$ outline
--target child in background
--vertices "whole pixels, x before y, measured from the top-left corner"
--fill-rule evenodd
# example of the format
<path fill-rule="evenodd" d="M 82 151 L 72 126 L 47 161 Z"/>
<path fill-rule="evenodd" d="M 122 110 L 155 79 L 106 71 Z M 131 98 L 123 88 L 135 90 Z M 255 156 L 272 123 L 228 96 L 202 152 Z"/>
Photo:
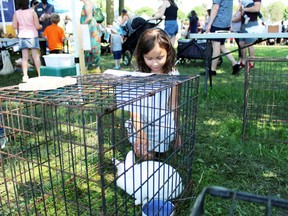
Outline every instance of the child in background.
<path fill-rule="evenodd" d="M 252 0 L 242 0 L 241 2 L 244 8 L 246 8 L 253 7 L 254 5 L 254 1 Z M 248 15 L 244 13 L 243 18 L 244 16 L 244 23 L 246 24 L 248 23 L 250 19 Z M 263 25 L 265 21 L 261 12 L 259 11 L 257 14 L 262 21 L 262 23 Z"/>
<path fill-rule="evenodd" d="M 166 152 L 169 148 L 170 143 L 174 140 L 178 149 L 181 145 L 181 139 L 177 132 L 177 120 L 178 94 L 177 86 L 168 90 L 157 92 L 153 97 L 149 97 L 141 100 L 139 107 L 132 107 L 130 111 L 130 119 L 124 124 L 128 132 L 129 140 L 132 144 L 136 155 L 145 159 L 149 159 L 153 158 L 155 152 L 162 153 Z M 159 28 L 151 28 L 142 33 L 138 41 L 135 51 L 135 58 L 138 71 L 160 75 L 179 75 L 179 73 L 175 67 L 175 60 L 176 54 L 169 37 L 165 31 Z M 150 106 L 145 106 L 145 104 L 149 104 Z"/>
<path fill-rule="evenodd" d="M 54 13 L 52 13 L 50 17 L 50 19 L 52 23 L 51 25 L 46 27 L 43 33 L 43 37 L 45 37 L 48 42 L 48 46 L 50 54 L 51 53 L 63 53 L 63 42 L 65 38 L 65 36 L 64 29 L 57 25 L 60 21 L 60 17 L 58 14 Z"/>
<path fill-rule="evenodd" d="M 38 30 L 42 29 L 42 25 L 40 25 L 36 12 L 31 8 L 29 8 L 29 0 L 20 0 L 19 3 L 19 9 L 14 13 L 13 18 L 12 25 L 13 29 L 18 30 L 19 46 L 20 51 L 21 49 L 22 57 L 22 68 L 23 74 L 22 81 L 27 82 L 29 78 L 28 73 L 28 66 L 29 50 L 31 50 L 36 70 L 37 70 L 38 76 L 40 75 L 40 70 L 41 64 L 39 52 L 40 47 L 39 42 L 38 34 Z"/>
<path fill-rule="evenodd" d="M 123 38 L 122 37 L 118 32 L 119 32 L 120 28 L 119 26 L 113 25 L 111 29 L 111 36 L 110 43 L 112 54 L 113 52 L 113 56 L 115 63 L 115 67 L 112 69 L 119 70 L 121 68 L 120 63 L 122 51 Z"/>

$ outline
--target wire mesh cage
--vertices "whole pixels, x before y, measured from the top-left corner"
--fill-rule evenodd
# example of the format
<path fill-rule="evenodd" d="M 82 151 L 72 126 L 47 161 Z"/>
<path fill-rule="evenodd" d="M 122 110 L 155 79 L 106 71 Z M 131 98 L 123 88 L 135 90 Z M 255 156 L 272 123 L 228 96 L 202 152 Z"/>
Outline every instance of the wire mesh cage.
<path fill-rule="evenodd" d="M 249 59 L 246 66 L 245 83 L 245 99 L 244 104 L 243 127 L 243 140 L 252 139 L 259 140 L 263 142 L 274 143 L 288 143 L 288 64 L 288 58 L 257 58 L 255 59 Z M 246 68 L 249 64 L 254 64 L 254 68 Z"/>
<path fill-rule="evenodd" d="M 2 215 L 141 215 L 142 206 L 152 201 L 172 202 L 177 212 L 177 199 L 183 197 L 192 185 L 191 177 L 196 121 L 199 81 L 199 77 L 183 76 L 175 76 L 125 77 L 102 75 L 77 76 L 77 84 L 53 90 L 41 91 L 19 91 L 18 85 L 0 89 L 0 105 L 4 135 L 8 141 L 4 149 L 0 149 L 0 211 Z M 152 210 L 158 212 L 167 210 L 158 208 Z"/>
<path fill-rule="evenodd" d="M 237 191 L 232 190 L 227 188 L 214 186 L 204 188 L 197 198 L 191 210 L 190 216 L 209 215 L 263 215 L 267 216 L 276 215 L 288 215 L 288 201 L 283 199 L 257 195 L 245 192 Z"/>

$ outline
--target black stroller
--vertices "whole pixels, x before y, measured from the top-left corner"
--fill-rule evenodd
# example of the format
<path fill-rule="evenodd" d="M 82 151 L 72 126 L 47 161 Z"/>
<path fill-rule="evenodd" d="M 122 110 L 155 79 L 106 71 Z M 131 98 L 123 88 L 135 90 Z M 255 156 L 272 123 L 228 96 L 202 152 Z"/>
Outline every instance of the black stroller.
<path fill-rule="evenodd" d="M 131 62 L 133 55 L 135 49 L 139 38 L 142 33 L 146 30 L 157 26 L 162 20 L 158 20 L 154 22 L 152 22 L 141 17 L 135 16 L 127 21 L 126 26 L 125 24 L 124 30 L 126 33 L 124 40 L 124 42 L 122 45 L 122 61 L 125 66 L 128 66 Z"/>
<path fill-rule="evenodd" d="M 188 63 L 192 60 L 195 60 L 200 59 L 205 60 L 206 56 L 206 40 L 185 39 L 184 39 L 180 39 L 182 40 L 178 40 L 177 57 L 177 63 Z M 220 66 L 221 65 L 223 61 L 222 56 L 219 57 L 218 66 Z"/>

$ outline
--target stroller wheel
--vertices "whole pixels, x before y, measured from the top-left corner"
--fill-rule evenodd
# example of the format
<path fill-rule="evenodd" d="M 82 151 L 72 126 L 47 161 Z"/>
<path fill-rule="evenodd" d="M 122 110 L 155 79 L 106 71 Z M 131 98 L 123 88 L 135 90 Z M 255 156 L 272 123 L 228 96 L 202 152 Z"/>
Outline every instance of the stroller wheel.
<path fill-rule="evenodd" d="M 188 64 L 190 64 L 191 60 L 192 59 L 185 59 L 185 63 Z"/>
<path fill-rule="evenodd" d="M 130 51 L 128 50 L 124 52 L 122 57 L 122 61 L 125 66 L 127 66 L 131 63 L 132 55 Z"/>

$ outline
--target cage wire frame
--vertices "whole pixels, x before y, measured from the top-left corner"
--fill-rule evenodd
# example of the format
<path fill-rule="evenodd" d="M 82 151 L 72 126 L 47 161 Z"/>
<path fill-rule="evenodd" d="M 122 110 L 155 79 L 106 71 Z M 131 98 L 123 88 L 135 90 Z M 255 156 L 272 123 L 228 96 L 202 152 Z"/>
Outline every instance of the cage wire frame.
<path fill-rule="evenodd" d="M 181 137 L 181 146 L 175 146 L 175 140 L 167 138 L 171 142 L 167 150 L 154 156 L 151 160 L 158 164 L 165 164 L 174 168 L 172 173 L 177 173 L 182 177 L 180 183 L 185 187 L 177 198 L 164 193 L 162 197 L 155 192 L 147 201 L 155 199 L 163 199 L 164 196 L 174 204 L 176 211 L 181 199 L 189 194 L 192 183 L 192 167 L 198 100 L 199 76 L 180 76 L 158 75 L 146 77 L 118 77 L 104 74 L 77 76 L 77 84 L 47 91 L 19 91 L 18 86 L 5 87 L 0 89 L 0 105 L 5 135 L 9 140 L 5 148 L 0 150 L 0 211 L 2 215 L 124 215 L 140 215 L 143 203 L 139 206 L 134 204 L 135 191 L 131 194 L 127 193 L 116 184 L 119 177 L 112 158 L 124 161 L 127 153 L 133 149 L 128 136 L 125 124 L 130 117 L 126 107 L 137 110 L 142 105 L 142 111 L 156 112 L 156 103 L 163 105 L 169 95 L 176 91 L 178 102 L 176 107 L 164 106 L 165 112 L 159 108 L 160 115 L 147 125 L 154 124 L 161 119 L 165 118 L 173 113 L 178 113 L 173 130 L 174 136 L 179 133 Z M 151 180 L 141 181 L 147 185 L 158 183 L 159 187 L 166 188 L 155 180 L 152 173 Z M 172 185 L 168 175 L 168 181 L 161 183 L 172 188 L 174 192 L 179 189 L 179 185 Z M 144 160 L 136 156 L 135 164 L 141 164 Z M 145 187 L 139 189 L 142 195 Z M 132 171 L 136 172 L 133 163 Z M 153 169 L 157 175 L 158 169 Z M 157 102 L 156 97 L 161 97 Z M 125 184 L 127 188 L 131 185 Z"/>
<path fill-rule="evenodd" d="M 267 216 L 276 215 L 287 215 L 288 211 L 288 201 L 286 200 L 272 197 L 256 195 L 251 193 L 239 191 L 232 190 L 224 187 L 216 186 L 210 186 L 204 188 L 198 196 L 190 212 L 190 216 L 211 215 L 227 215 L 231 216 L 236 215 L 246 214 L 251 215 L 263 215 Z M 245 206 L 248 207 L 249 203 L 254 211 L 248 212 L 241 212 L 241 207 Z M 211 207 L 209 204 L 209 201 L 214 203 L 215 205 Z M 225 204 L 219 202 L 224 200 L 227 201 Z M 224 209 L 220 214 L 219 208 Z"/>
<path fill-rule="evenodd" d="M 252 58 L 248 59 L 245 69 L 244 102 L 243 122 L 242 139 L 243 141 L 252 139 L 267 143 L 284 144 L 288 144 L 288 64 L 288 58 L 264 58 Z M 247 67 L 250 63 L 254 64 L 254 68 Z"/>

